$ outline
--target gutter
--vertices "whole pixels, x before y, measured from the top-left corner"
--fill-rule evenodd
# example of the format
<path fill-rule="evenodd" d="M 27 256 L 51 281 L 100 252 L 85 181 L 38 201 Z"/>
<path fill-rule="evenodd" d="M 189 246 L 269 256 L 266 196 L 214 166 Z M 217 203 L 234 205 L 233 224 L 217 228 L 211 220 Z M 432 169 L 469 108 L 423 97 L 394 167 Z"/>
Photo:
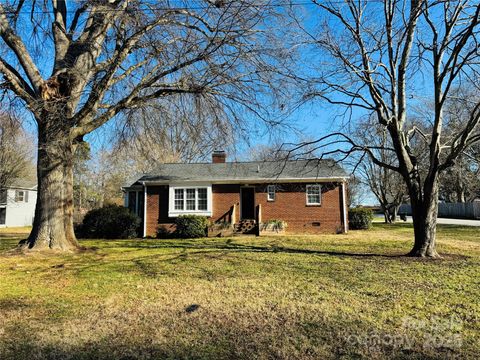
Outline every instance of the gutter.
<path fill-rule="evenodd" d="M 348 229 L 347 216 L 348 211 L 346 201 L 346 190 L 345 186 L 346 182 L 342 182 L 342 186 L 341 184 L 342 190 L 342 198 L 343 216 L 344 232 L 345 234 L 348 233 Z"/>
<path fill-rule="evenodd" d="M 220 184 L 242 184 L 247 183 L 251 184 L 258 183 L 280 183 L 284 182 L 293 183 L 303 183 L 308 181 L 317 182 L 340 182 L 344 183 L 349 177 L 318 177 L 314 178 L 264 178 L 254 179 L 250 178 L 242 179 L 229 179 L 215 180 L 201 179 L 203 180 L 195 179 L 187 179 L 183 180 L 181 179 L 141 181 L 142 184 L 157 185 L 168 185 L 174 183 L 178 183 L 182 184 L 187 183 L 197 183 Z"/>
<path fill-rule="evenodd" d="M 144 202 L 143 221 L 143 237 L 144 239 L 147 235 L 146 234 L 147 210 L 147 186 L 145 182 L 142 182 L 143 187 L 144 191 Z"/>

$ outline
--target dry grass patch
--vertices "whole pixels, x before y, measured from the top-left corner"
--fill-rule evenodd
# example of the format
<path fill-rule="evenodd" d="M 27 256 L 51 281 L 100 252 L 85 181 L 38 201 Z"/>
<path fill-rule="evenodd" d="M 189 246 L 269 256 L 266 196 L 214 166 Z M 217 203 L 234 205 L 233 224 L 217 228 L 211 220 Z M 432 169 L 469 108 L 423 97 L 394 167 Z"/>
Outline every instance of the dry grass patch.
<path fill-rule="evenodd" d="M 477 358 L 480 351 L 478 341 L 479 329 L 480 249 L 477 229 L 442 226 L 439 231 L 439 251 L 447 255 L 443 260 L 425 261 L 402 257 L 411 247 L 412 230 L 409 224 L 386 226 L 376 224 L 371 231 L 352 232 L 347 235 L 183 240 L 82 241 L 82 245 L 95 249 L 79 254 L 52 256 L 38 254 L 33 256 L 5 255 L 0 257 L 0 359 L 157 359 L 161 358 L 216 359 L 237 359 L 419 358 Z M 17 239 L 0 239 L 0 246 L 4 251 L 14 247 Z"/>
<path fill-rule="evenodd" d="M 24 238 L 28 236 L 31 230 L 31 227 L 0 227 L 0 239 L 3 238 L 7 239 L 10 238 Z"/>

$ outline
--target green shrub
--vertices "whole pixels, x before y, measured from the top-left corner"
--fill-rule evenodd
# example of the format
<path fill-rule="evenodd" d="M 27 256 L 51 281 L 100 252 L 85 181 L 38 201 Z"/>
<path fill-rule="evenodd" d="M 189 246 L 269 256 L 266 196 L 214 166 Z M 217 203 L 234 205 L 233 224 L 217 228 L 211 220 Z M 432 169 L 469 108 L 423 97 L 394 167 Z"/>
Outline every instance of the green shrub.
<path fill-rule="evenodd" d="M 205 216 L 191 215 L 178 216 L 175 222 L 176 224 L 175 236 L 181 238 L 194 238 L 205 237 L 207 229 L 208 224 L 208 220 Z"/>
<path fill-rule="evenodd" d="M 353 230 L 368 229 L 371 227 L 373 216 L 372 210 L 367 208 L 357 207 L 359 208 L 355 208 L 349 209 L 348 217 L 349 221 L 349 228 Z"/>
<path fill-rule="evenodd" d="M 125 207 L 116 205 L 106 205 L 104 207 L 92 210 L 85 215 L 81 229 L 82 229 L 81 237 L 92 238 L 98 238 L 117 239 L 133 238 L 138 236 L 137 231 L 141 222 L 140 218 Z"/>

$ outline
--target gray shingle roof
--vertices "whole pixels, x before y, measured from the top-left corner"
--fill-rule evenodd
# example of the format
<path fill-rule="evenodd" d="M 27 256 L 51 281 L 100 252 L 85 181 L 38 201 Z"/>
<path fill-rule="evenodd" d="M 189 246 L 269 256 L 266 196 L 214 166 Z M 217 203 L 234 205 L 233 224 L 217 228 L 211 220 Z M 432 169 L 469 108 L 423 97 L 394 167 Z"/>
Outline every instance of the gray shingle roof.
<path fill-rule="evenodd" d="M 8 188 L 15 189 L 32 189 L 36 187 L 37 186 L 37 182 L 34 180 L 27 179 L 23 178 L 15 178 L 8 187 Z"/>
<path fill-rule="evenodd" d="M 154 182 L 199 181 L 217 182 L 238 181 L 270 181 L 293 180 L 311 180 L 316 179 L 320 180 L 330 178 L 345 178 L 349 176 L 345 172 L 334 160 L 321 160 L 315 159 L 311 160 L 255 162 L 200 163 L 182 164 L 177 163 L 165 164 L 160 165 L 156 170 L 141 177 L 137 182 Z"/>

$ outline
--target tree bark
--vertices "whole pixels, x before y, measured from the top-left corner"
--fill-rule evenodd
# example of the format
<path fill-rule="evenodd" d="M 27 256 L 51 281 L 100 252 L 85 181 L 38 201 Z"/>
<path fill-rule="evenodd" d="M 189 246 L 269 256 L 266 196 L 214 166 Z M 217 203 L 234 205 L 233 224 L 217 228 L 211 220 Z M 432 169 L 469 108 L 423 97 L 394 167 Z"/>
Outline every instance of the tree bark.
<path fill-rule="evenodd" d="M 381 202 L 381 207 L 384 217 L 384 222 L 385 224 L 389 224 L 390 222 L 390 216 L 389 211 L 387 206 L 382 203 Z"/>
<path fill-rule="evenodd" d="M 390 218 L 388 210 L 385 209 L 384 212 L 384 222 L 385 224 L 389 224 L 390 222 Z"/>
<path fill-rule="evenodd" d="M 50 249 L 62 251 L 73 251 L 79 248 L 74 232 L 73 217 L 73 144 L 69 136 L 69 132 L 65 117 L 50 117 L 39 121 L 37 177 L 38 181 L 37 200 L 33 227 L 28 239 L 20 243 L 22 250 L 39 250 Z"/>
<path fill-rule="evenodd" d="M 439 256 L 436 250 L 436 231 L 438 208 L 438 178 L 435 178 L 430 184 L 430 188 L 421 196 L 417 190 L 421 186 L 415 186 L 410 190 L 410 194 L 412 210 L 412 214 L 414 230 L 414 246 L 407 256 L 420 257 L 430 257 L 434 258 Z"/>
<path fill-rule="evenodd" d="M 456 194 L 457 202 L 461 203 L 465 203 L 465 190 L 464 181 L 461 175 L 460 169 L 457 173 L 457 181 Z"/>
<path fill-rule="evenodd" d="M 393 212 L 391 217 L 391 221 L 392 223 L 396 223 L 398 215 L 398 211 L 400 207 L 400 205 L 396 204 L 394 204 L 393 207 Z"/>

